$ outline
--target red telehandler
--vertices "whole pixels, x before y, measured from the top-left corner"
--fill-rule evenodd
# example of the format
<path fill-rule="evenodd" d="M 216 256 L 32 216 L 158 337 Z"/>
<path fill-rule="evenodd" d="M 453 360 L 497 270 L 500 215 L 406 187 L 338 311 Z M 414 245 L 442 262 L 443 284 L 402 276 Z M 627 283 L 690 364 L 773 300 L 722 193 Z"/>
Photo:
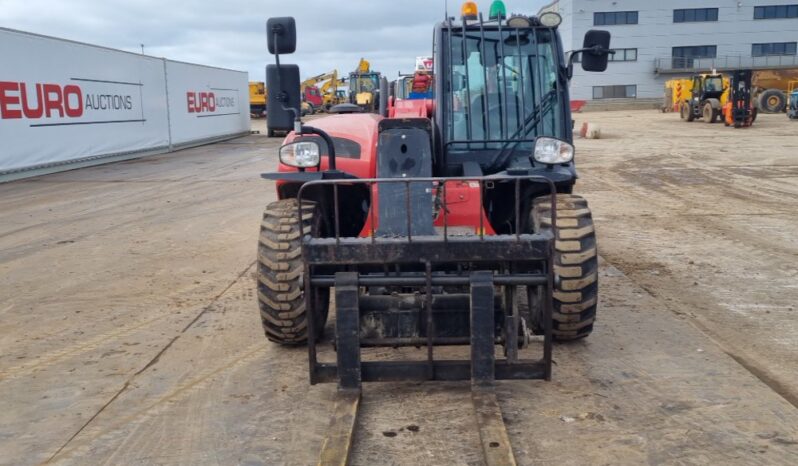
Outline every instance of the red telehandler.
<path fill-rule="evenodd" d="M 557 13 L 506 17 L 502 8 L 485 20 L 472 2 L 465 2 L 460 19 L 447 18 L 434 28 L 434 96 L 428 105 L 386 114 L 351 113 L 332 115 L 305 125 L 299 119 L 299 71 L 296 65 L 280 64 L 280 56 L 295 51 L 296 27 L 293 18 L 270 18 L 267 25 L 268 47 L 278 63 L 268 67 L 270 129 L 291 130 L 279 151 L 279 171 L 261 176 L 275 181 L 279 200 L 268 205 L 263 216 L 258 253 L 258 293 L 263 326 L 267 339 L 284 345 L 308 344 L 310 383 L 337 382 L 339 387 L 334 416 L 321 452 L 320 464 L 346 464 L 351 445 L 362 381 L 469 380 L 487 464 L 515 464 L 493 387 L 496 379 L 551 379 L 553 339 L 570 340 L 587 337 L 593 329 L 598 299 L 596 239 L 588 201 L 573 193 L 576 175 L 568 86 L 575 54 L 581 54 L 582 69 L 604 72 L 608 62 L 610 33 L 591 29 L 585 36 L 583 48 L 565 57 L 557 29 L 561 19 Z M 361 349 L 376 346 L 424 348 L 422 360 L 362 360 Z M 335 361 L 320 361 L 319 351 L 333 293 Z M 470 345 L 470 359 L 436 359 L 436 347 Z M 495 357 L 495 345 L 503 347 L 503 357 Z M 524 357 L 535 349 L 535 358 Z"/>

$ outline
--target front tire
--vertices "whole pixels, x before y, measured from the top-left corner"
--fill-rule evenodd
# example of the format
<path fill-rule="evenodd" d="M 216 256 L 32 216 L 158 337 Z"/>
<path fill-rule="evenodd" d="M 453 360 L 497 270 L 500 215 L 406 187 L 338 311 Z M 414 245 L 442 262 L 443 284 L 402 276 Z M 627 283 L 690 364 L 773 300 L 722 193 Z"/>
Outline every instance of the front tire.
<path fill-rule="evenodd" d="M 317 335 L 321 335 L 327 318 L 329 303 L 329 289 L 319 289 L 311 299 L 312 309 L 306 309 L 303 281 L 304 266 L 301 255 L 301 249 L 299 219 L 299 204 L 297 199 L 284 199 L 270 204 L 266 207 L 261 224 L 258 251 L 257 290 L 262 324 L 267 340 L 286 345 L 297 345 L 307 341 L 307 320 L 309 312 L 313 317 Z M 322 223 L 317 204 L 303 201 L 302 214 L 303 233 L 319 237 L 322 232 Z"/>
<path fill-rule="evenodd" d="M 718 112 L 713 106 L 710 102 L 704 103 L 702 115 L 705 122 L 709 124 L 717 122 Z"/>
<path fill-rule="evenodd" d="M 693 110 L 692 105 L 692 104 L 688 102 L 684 104 L 682 112 L 683 112 L 683 119 L 688 122 L 692 122 L 695 118 L 695 114 Z"/>
<path fill-rule="evenodd" d="M 559 279 L 555 283 L 553 295 L 553 313 L 552 332 L 555 339 L 561 341 L 585 338 L 592 332 L 597 312 L 598 296 L 598 264 L 595 231 L 591 213 L 586 200 L 580 196 L 569 194 L 557 194 L 557 230 L 555 234 L 554 270 Z M 535 232 L 551 228 L 551 204 L 549 195 L 534 199 L 533 209 L 531 214 Z M 536 333 L 543 333 L 540 317 L 541 305 L 533 305 L 536 301 L 534 288 L 529 288 L 528 301 L 530 305 L 531 320 L 530 324 Z"/>

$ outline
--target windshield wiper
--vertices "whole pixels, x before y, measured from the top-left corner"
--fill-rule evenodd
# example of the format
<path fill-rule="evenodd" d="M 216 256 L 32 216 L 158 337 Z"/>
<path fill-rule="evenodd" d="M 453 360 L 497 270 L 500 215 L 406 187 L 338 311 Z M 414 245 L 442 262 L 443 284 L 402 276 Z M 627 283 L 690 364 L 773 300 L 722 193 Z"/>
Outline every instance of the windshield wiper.
<path fill-rule="evenodd" d="M 516 139 L 522 134 L 527 134 L 534 129 L 537 130 L 537 127 L 542 120 L 543 116 L 549 112 L 553 106 L 556 99 L 552 99 L 557 96 L 557 89 L 553 88 L 541 99 L 541 104 L 536 111 L 527 117 L 523 124 L 514 134 L 510 139 Z M 520 139 L 519 140 L 506 142 L 497 156 L 496 160 L 492 165 L 495 167 L 504 167 L 506 158 L 510 156 L 520 142 L 525 142 Z M 505 156 L 505 152 L 512 143 L 510 150 Z"/>

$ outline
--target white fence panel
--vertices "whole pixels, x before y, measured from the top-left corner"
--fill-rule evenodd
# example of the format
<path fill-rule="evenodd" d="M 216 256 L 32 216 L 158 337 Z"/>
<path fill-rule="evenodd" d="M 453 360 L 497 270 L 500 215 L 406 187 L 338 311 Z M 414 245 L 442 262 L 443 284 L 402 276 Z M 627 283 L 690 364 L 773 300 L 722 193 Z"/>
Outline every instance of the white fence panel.
<path fill-rule="evenodd" d="M 0 29 L 0 165 L 0 172 L 35 166 L 49 165 L 82 159 L 169 147 L 169 141 L 163 60 L 104 48 L 9 30 Z"/>
<path fill-rule="evenodd" d="M 170 116 L 172 145 L 180 145 L 208 139 L 244 133 L 250 130 L 248 79 L 248 73 L 166 60 L 166 70 Z"/>
<path fill-rule="evenodd" d="M 69 164 L 73 167 L 133 157 L 143 154 L 166 152 L 175 148 L 246 134 L 250 129 L 247 73 L 219 68 L 183 63 L 18 31 L 0 28 L 0 181 L 29 176 L 23 173 L 55 171 Z"/>

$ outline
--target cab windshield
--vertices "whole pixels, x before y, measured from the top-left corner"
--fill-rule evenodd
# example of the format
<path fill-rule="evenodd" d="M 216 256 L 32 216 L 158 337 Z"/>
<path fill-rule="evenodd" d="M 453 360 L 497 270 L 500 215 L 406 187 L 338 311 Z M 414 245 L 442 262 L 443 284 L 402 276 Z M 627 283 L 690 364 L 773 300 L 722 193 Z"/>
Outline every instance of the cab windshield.
<path fill-rule="evenodd" d="M 449 152 L 484 150 L 493 151 L 531 150 L 534 139 L 542 135 L 560 137 L 562 130 L 562 104 L 558 90 L 556 38 L 552 30 L 543 28 L 505 29 L 501 31 L 495 28 L 467 29 L 464 36 L 462 30 L 453 30 L 443 52 L 451 66 L 450 76 L 446 77 L 444 102 L 447 107 L 447 147 Z"/>
<path fill-rule="evenodd" d="M 704 87 L 705 91 L 710 92 L 715 92 L 723 90 L 723 82 L 721 77 L 707 77 L 704 82 Z"/>
<path fill-rule="evenodd" d="M 371 74 L 354 75 L 350 81 L 350 90 L 356 93 L 363 92 L 373 92 L 379 88 L 379 75 L 375 73 L 369 73 Z"/>

